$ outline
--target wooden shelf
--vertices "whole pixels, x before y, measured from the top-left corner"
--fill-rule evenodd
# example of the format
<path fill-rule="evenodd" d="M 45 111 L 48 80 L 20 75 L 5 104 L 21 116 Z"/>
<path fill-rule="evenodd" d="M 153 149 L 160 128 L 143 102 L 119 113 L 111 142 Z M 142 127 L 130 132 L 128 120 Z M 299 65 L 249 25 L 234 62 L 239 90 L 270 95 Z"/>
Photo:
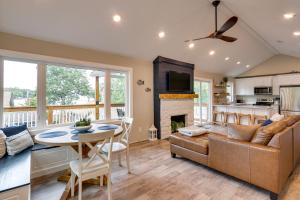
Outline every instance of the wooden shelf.
<path fill-rule="evenodd" d="M 159 98 L 162 99 L 191 99 L 198 98 L 199 95 L 197 94 L 159 94 Z"/>

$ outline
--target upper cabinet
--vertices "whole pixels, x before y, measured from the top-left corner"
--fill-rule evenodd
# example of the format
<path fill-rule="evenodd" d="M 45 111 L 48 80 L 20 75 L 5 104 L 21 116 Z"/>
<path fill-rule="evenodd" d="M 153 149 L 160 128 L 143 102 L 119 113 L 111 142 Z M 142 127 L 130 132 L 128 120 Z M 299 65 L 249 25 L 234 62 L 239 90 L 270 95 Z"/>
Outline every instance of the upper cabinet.
<path fill-rule="evenodd" d="M 291 85 L 300 85 L 300 74 L 289 74 L 285 75 L 278 75 L 273 77 L 273 95 L 279 95 L 279 90 L 280 86 Z"/>
<path fill-rule="evenodd" d="M 272 87 L 272 76 L 266 76 L 262 77 L 246 78 L 244 78 L 236 79 L 235 81 L 236 95 L 254 95 L 254 88 L 257 87 Z"/>

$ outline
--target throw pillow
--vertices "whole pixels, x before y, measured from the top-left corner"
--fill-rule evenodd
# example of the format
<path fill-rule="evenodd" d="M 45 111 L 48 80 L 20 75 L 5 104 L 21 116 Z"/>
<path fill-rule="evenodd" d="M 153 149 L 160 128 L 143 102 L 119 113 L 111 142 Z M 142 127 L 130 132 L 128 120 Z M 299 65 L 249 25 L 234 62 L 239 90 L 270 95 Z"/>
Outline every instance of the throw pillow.
<path fill-rule="evenodd" d="M 274 122 L 271 124 L 267 126 L 262 130 L 265 132 L 272 133 L 273 135 L 281 131 L 287 127 L 287 122 L 282 120 L 283 121 L 278 121 Z"/>
<path fill-rule="evenodd" d="M 273 115 L 272 115 L 270 119 L 271 120 L 275 122 L 275 121 L 279 121 L 283 119 L 284 117 L 284 115 L 281 115 L 277 113 Z"/>
<path fill-rule="evenodd" d="M 273 121 L 269 119 L 267 120 L 265 120 L 262 125 L 262 126 L 266 126 L 272 123 Z"/>
<path fill-rule="evenodd" d="M 25 123 L 24 125 L 18 126 L 14 126 L 2 128 L 0 130 L 2 130 L 7 137 L 9 137 L 17 134 L 25 130 L 27 130 L 27 126 Z"/>
<path fill-rule="evenodd" d="M 8 155 L 14 155 L 28 148 L 29 147 L 34 145 L 33 141 L 29 132 L 27 131 L 29 130 L 25 130 L 15 135 L 8 137 L 6 140 L 7 151 Z"/>
<path fill-rule="evenodd" d="M 6 153 L 6 145 L 5 144 L 6 136 L 0 129 L 0 158 L 2 158 Z"/>
<path fill-rule="evenodd" d="M 287 123 L 283 121 L 276 121 L 278 122 L 273 122 L 273 123 L 265 127 L 262 127 L 257 130 L 254 136 L 251 141 L 253 143 L 265 145 L 267 145 L 276 133 L 278 133 L 287 127 Z"/>
<path fill-rule="evenodd" d="M 253 136 L 255 132 L 260 126 L 261 125 L 240 125 L 230 124 L 228 127 L 228 138 L 233 139 L 239 140 L 242 141 L 247 141 L 249 142 Z"/>

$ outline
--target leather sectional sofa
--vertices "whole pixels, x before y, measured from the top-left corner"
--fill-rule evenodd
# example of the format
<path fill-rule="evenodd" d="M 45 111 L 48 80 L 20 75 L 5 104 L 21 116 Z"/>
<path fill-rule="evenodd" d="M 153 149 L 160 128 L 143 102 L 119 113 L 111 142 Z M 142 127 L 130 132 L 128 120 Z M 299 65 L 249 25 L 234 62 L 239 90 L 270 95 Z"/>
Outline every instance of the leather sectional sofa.
<path fill-rule="evenodd" d="M 208 130 L 208 133 L 200 136 L 192 137 L 183 136 L 179 133 L 172 134 L 169 139 L 170 143 L 170 148 L 172 157 L 181 156 L 202 164 L 219 171 L 270 191 L 270 199 L 277 199 L 279 193 L 282 191 L 289 176 L 292 172 L 300 159 L 300 121 L 298 121 L 292 125 L 287 126 L 281 131 L 273 136 L 272 141 L 273 145 L 264 145 L 230 139 L 227 137 L 228 129 L 227 127 L 215 126 Z"/>

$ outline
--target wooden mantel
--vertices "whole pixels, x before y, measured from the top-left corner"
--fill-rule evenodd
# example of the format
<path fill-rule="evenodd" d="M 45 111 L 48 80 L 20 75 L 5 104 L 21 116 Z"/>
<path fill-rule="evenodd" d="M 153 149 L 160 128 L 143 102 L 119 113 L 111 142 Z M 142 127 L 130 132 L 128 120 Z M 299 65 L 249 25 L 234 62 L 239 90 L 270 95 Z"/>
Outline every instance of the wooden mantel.
<path fill-rule="evenodd" d="M 162 99 L 191 99 L 198 98 L 198 94 L 159 94 L 159 98 Z"/>

